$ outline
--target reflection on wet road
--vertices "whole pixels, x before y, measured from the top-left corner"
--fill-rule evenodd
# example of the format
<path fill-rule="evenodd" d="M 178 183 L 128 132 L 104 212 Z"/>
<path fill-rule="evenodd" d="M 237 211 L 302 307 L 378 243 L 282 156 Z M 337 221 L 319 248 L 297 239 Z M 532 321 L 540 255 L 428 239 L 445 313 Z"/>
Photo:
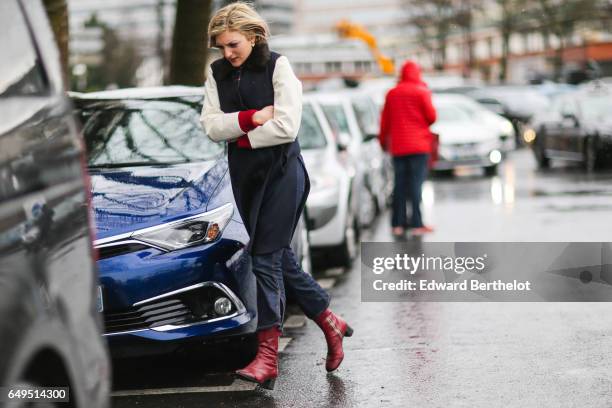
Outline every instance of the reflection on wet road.
<path fill-rule="evenodd" d="M 244 388 L 244 383 L 234 382 L 225 374 L 213 374 L 217 371 L 229 371 L 236 354 L 228 354 L 211 369 L 206 360 L 153 364 L 132 373 L 132 378 L 158 371 L 155 388 L 200 386 L 202 391 L 121 397 L 114 398 L 113 407 L 198 407 L 208 406 L 245 407 L 612 407 L 612 366 L 609 359 L 612 346 L 612 321 L 608 303 L 429 303 L 425 302 L 367 303 L 360 301 L 360 266 L 358 262 L 352 270 L 339 275 L 336 271 L 321 271 L 319 276 L 334 280 L 332 308 L 347 320 L 355 330 L 355 335 L 345 341 L 346 360 L 335 374 L 326 374 L 324 366 L 325 342 L 317 326 L 311 322 L 286 328 L 284 336 L 292 339 L 281 355 L 281 373 L 274 391 Z M 609 222 L 612 218 L 612 174 L 585 175 L 579 168 L 554 168 L 544 173 L 536 171 L 530 151 L 515 152 L 496 177 L 486 178 L 478 174 L 427 181 L 424 193 L 425 219 L 437 229 L 425 240 L 434 241 L 610 241 Z M 364 241 L 390 241 L 389 214 L 383 214 L 371 232 L 362 236 Z M 170 367 L 188 377 L 176 383 Z M 214 388 L 215 382 L 230 388 Z"/>

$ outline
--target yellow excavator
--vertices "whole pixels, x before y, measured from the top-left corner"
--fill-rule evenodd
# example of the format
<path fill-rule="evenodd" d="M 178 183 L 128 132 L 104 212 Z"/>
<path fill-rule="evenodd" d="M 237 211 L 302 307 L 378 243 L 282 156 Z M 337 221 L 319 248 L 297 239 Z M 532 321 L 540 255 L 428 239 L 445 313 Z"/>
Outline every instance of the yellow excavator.
<path fill-rule="evenodd" d="M 371 34 L 362 26 L 351 22 L 347 20 L 341 20 L 335 26 L 336 30 L 340 37 L 358 39 L 366 43 L 376 59 L 380 69 L 385 74 L 390 75 L 394 75 L 395 69 L 392 59 L 382 54 L 378 48 L 375 37 Z"/>

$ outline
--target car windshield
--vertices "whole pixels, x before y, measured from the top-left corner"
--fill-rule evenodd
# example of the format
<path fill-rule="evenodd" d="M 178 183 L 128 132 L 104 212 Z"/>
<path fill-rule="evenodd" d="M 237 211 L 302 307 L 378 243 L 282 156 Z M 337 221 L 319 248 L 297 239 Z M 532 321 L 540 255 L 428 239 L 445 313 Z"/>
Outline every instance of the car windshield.
<path fill-rule="evenodd" d="M 548 107 L 549 103 L 548 99 L 544 96 L 532 90 L 524 88 L 512 88 L 508 89 L 502 89 L 494 96 L 504 103 L 511 109 L 520 112 L 526 111 L 532 113 L 546 109 Z"/>
<path fill-rule="evenodd" d="M 610 112 L 612 112 L 612 97 L 609 95 L 598 95 L 596 96 L 592 96 L 582 99 L 581 104 L 582 109 L 584 117 L 589 120 L 595 120 L 593 121 L 601 120 L 609 116 Z"/>
<path fill-rule="evenodd" d="M 437 122 L 451 122 L 466 121 L 470 120 L 470 116 L 465 110 L 452 106 L 444 105 L 436 106 L 437 116 Z"/>
<path fill-rule="evenodd" d="M 326 141 L 325 136 L 321 128 L 312 106 L 306 103 L 303 107 L 301 126 L 299 130 L 298 137 L 299 143 L 302 149 L 319 149 L 326 146 Z"/>
<path fill-rule="evenodd" d="M 199 122 L 201 103 L 186 98 L 173 100 L 119 101 L 92 103 L 90 102 L 77 111 L 82 122 L 88 157 L 89 167 L 108 167 L 124 165 L 141 165 L 178 163 L 210 160 L 219 157 L 224 151 L 223 145 L 211 142 Z"/>

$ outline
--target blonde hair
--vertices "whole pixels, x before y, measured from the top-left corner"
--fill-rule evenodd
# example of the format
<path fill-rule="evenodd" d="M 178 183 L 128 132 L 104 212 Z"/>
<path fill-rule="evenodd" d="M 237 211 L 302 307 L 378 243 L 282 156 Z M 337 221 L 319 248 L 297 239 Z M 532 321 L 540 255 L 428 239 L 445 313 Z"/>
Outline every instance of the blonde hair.
<path fill-rule="evenodd" d="M 236 2 L 219 9 L 211 19 L 208 28 L 209 46 L 214 47 L 217 36 L 227 31 L 236 31 L 241 33 L 249 39 L 255 39 L 255 43 L 266 42 L 269 36 L 269 29 L 267 24 L 259 14 L 254 9 L 250 4 L 243 2 Z"/>

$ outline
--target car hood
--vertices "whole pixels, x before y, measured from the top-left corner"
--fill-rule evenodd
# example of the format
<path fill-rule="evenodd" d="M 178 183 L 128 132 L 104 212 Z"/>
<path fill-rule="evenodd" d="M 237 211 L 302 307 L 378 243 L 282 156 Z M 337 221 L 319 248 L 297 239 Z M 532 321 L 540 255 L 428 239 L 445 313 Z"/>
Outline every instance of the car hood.
<path fill-rule="evenodd" d="M 431 128 L 432 131 L 440 136 L 440 144 L 444 145 L 449 144 L 482 142 L 484 141 L 497 140 L 499 136 L 497 132 L 491 126 L 484 124 L 476 124 L 465 122 L 447 122 L 441 123 L 440 122 L 434 124 Z"/>
<path fill-rule="evenodd" d="M 227 162 L 224 158 L 219 160 L 175 165 L 160 165 L 154 166 L 105 169 L 90 169 L 92 198 L 92 204 L 96 227 L 96 238 L 100 239 L 179 219 L 205 211 L 207 206 L 227 172 Z"/>

